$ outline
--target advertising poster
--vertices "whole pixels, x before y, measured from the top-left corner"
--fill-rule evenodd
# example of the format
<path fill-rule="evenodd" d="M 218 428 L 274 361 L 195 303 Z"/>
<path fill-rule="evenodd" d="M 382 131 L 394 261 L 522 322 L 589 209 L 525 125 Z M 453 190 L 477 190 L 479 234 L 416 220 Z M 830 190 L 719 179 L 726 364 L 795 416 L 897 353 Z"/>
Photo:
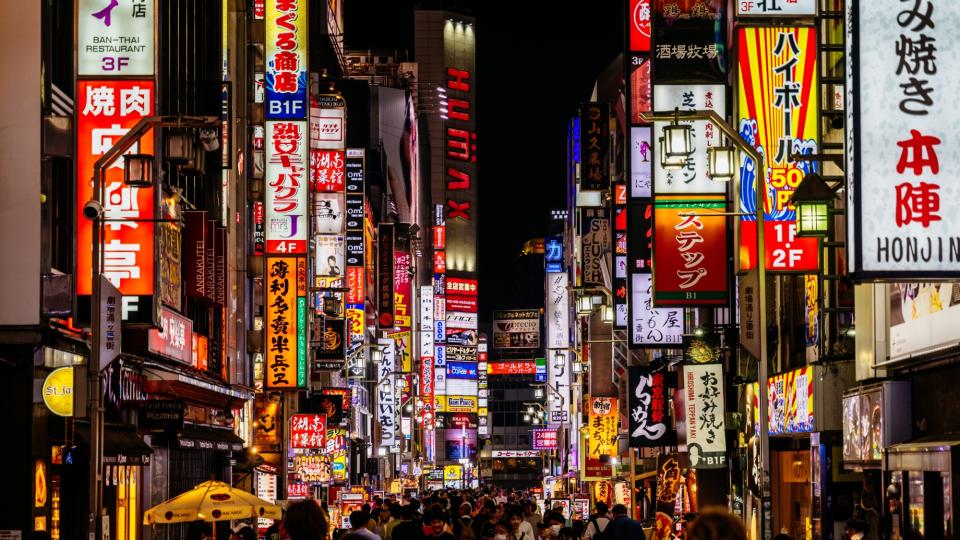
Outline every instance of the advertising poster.
<path fill-rule="evenodd" d="M 960 339 L 960 283 L 917 283 L 888 284 L 890 326 L 889 353 L 891 360 L 897 360 L 954 346 Z"/>
<path fill-rule="evenodd" d="M 585 478 L 607 478 L 612 476 L 612 466 L 609 461 L 601 463 L 601 456 L 615 457 L 618 453 L 617 440 L 619 425 L 619 418 L 618 399 L 614 397 L 588 397 L 588 427 L 589 437 L 585 441 L 587 448 L 586 457 Z"/>
<path fill-rule="evenodd" d="M 631 276 L 631 295 L 630 312 L 631 316 L 630 339 L 631 346 L 674 346 L 678 348 L 682 345 L 684 314 L 684 309 L 679 307 L 665 308 L 654 308 L 653 293 L 653 282 L 651 274 L 636 273 Z"/>
<path fill-rule="evenodd" d="M 494 312 L 493 337 L 493 349 L 517 348 L 536 349 L 540 348 L 540 315 L 539 310 L 521 310 L 499 311 Z"/>
<path fill-rule="evenodd" d="M 799 433 L 808 433 L 814 431 L 814 378 L 815 370 L 810 366 L 768 378 L 768 428 L 771 435 Z"/>
<path fill-rule="evenodd" d="M 726 26 L 726 2 L 722 0 L 651 0 L 653 9 L 652 18 L 653 35 L 652 42 L 653 71 L 658 81 L 664 83 L 697 82 L 724 82 L 727 69 L 725 32 Z M 667 110 L 658 103 L 656 108 Z"/>
<path fill-rule="evenodd" d="M 725 305 L 728 297 L 727 284 L 727 218 L 720 216 L 712 217 L 707 214 L 726 212 L 725 196 L 693 199 L 689 196 L 658 196 L 654 204 L 654 222 L 655 226 L 653 279 L 654 289 L 654 306 Z"/>
<path fill-rule="evenodd" d="M 737 32 L 737 44 L 739 53 L 738 130 L 741 136 L 756 147 L 765 160 L 758 171 L 750 158 L 741 152 L 739 195 L 741 216 L 740 231 L 739 262 L 741 271 L 753 268 L 757 261 L 756 235 L 757 188 L 762 185 L 765 204 L 765 252 L 766 269 L 772 271 L 817 272 L 819 267 L 818 238 L 796 236 L 796 211 L 788 201 L 807 173 L 819 172 L 817 161 L 793 161 L 793 154 L 815 154 L 819 152 L 818 128 L 819 122 L 819 104 L 817 35 L 814 27 L 741 28 Z"/>
<path fill-rule="evenodd" d="M 675 444 L 675 435 L 670 427 L 670 419 L 668 411 L 669 397 L 666 374 L 664 369 L 654 371 L 644 366 L 630 366 L 629 371 L 628 399 L 629 441 L 632 448 L 669 446 Z"/>
<path fill-rule="evenodd" d="M 663 167 L 658 152 L 652 161 L 654 181 L 654 191 L 657 196 L 665 194 L 726 194 L 728 186 L 727 182 L 718 182 L 711 180 L 707 174 L 708 170 L 707 147 L 723 145 L 722 134 L 711 122 L 702 120 L 681 123 L 691 125 L 691 135 L 693 143 L 693 153 L 686 159 L 685 166 L 679 169 L 668 169 Z M 658 84 L 653 87 L 654 101 L 658 110 L 712 110 L 724 118 L 726 114 L 726 86 L 722 84 Z M 655 122 L 653 127 L 654 133 L 661 134 L 669 122 Z M 655 140 L 654 147 L 659 151 L 659 140 Z"/>

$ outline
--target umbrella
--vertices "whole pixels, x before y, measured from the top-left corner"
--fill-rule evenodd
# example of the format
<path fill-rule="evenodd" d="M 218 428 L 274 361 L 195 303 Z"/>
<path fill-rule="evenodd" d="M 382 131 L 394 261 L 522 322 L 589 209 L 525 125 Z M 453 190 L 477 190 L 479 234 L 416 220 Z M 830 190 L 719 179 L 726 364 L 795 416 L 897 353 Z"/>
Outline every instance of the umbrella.
<path fill-rule="evenodd" d="M 236 489 L 226 483 L 215 481 L 208 481 L 197 485 L 194 489 L 177 496 L 146 511 L 144 515 L 144 524 L 191 522 L 195 520 L 214 521 L 254 518 L 260 517 L 278 519 L 282 517 L 281 508 L 242 490 Z"/>

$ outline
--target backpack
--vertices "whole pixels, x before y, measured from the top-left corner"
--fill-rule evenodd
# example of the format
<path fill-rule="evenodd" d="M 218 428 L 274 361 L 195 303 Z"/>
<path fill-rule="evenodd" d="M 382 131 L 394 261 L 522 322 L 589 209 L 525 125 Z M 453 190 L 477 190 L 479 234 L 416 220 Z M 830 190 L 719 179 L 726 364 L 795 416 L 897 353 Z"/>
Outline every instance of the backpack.
<path fill-rule="evenodd" d="M 598 519 L 594 517 L 589 519 L 588 524 L 592 522 L 595 531 L 592 537 L 591 536 L 592 540 L 605 540 L 605 532 L 606 528 L 611 524 L 609 520 L 606 526 L 602 531 L 597 520 Z"/>

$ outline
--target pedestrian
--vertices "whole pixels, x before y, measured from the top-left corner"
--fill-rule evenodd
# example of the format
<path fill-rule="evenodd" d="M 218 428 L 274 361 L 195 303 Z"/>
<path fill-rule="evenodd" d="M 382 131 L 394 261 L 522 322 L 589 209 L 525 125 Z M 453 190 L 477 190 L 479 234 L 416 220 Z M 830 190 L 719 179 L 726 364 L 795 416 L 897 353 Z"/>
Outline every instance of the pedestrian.
<path fill-rule="evenodd" d="M 443 512 L 431 511 L 424 517 L 425 528 L 428 532 L 427 537 L 431 539 L 450 540 L 457 540 L 451 532 L 445 530 L 447 525 L 447 521 Z"/>
<path fill-rule="evenodd" d="M 292 540 L 326 540 L 328 531 L 328 524 L 320 507 L 315 500 L 304 500 L 290 505 L 287 509 L 280 527 L 280 537 Z"/>
<path fill-rule="evenodd" d="M 417 520 L 417 515 L 412 504 L 408 504 L 401 507 L 401 521 L 392 529 L 391 536 L 392 540 L 421 540 L 424 536 L 422 525 Z"/>
<path fill-rule="evenodd" d="M 392 532 L 400 522 L 401 514 L 401 506 L 395 502 L 390 503 L 388 508 L 391 518 L 384 528 L 384 533 L 383 540 L 392 540 Z"/>
<path fill-rule="evenodd" d="M 612 510 L 612 518 L 602 532 L 602 536 L 603 540 L 631 540 L 637 538 L 643 538 L 643 532 L 639 523 L 628 516 L 628 511 L 625 505 L 621 504 L 616 504 Z"/>
<path fill-rule="evenodd" d="M 386 527 L 391 521 L 391 516 L 390 509 L 386 506 L 379 506 L 377 509 L 376 529 L 374 532 L 382 539 L 386 539 Z"/>
<path fill-rule="evenodd" d="M 470 503 L 464 502 L 459 506 L 459 516 L 453 522 L 453 532 L 457 540 L 476 540 L 477 537 L 472 526 L 473 522 L 472 511 L 472 507 Z"/>
<path fill-rule="evenodd" d="M 608 514 L 608 508 L 605 502 L 599 501 L 595 503 L 596 512 L 589 520 L 583 535 L 583 538 L 588 540 L 596 538 L 598 540 L 605 538 L 601 533 L 606 529 L 610 521 Z"/>
<path fill-rule="evenodd" d="M 510 511 L 508 519 L 509 526 L 509 530 L 513 535 L 515 540 L 535 540 L 533 529 L 530 524 L 523 519 L 523 513 L 520 509 L 516 508 Z"/>
<path fill-rule="evenodd" d="M 531 525 L 531 530 L 536 530 L 536 525 L 542 522 L 542 518 L 537 510 L 536 504 L 531 501 L 527 501 L 524 505 L 524 520 Z"/>
<path fill-rule="evenodd" d="M 686 526 L 687 540 L 746 540 L 746 530 L 739 519 L 723 510 L 706 510 Z"/>
<path fill-rule="evenodd" d="M 349 519 L 351 526 L 350 533 L 372 540 L 382 540 L 374 532 L 369 529 L 369 524 L 371 520 L 370 515 L 366 512 L 362 510 L 358 510 L 351 512 Z"/>

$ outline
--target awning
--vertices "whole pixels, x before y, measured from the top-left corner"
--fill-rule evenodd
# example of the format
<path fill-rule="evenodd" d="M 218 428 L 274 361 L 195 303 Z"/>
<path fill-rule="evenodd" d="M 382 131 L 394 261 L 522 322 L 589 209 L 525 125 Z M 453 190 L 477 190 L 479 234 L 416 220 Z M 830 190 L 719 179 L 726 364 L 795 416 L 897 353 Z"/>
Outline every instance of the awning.
<path fill-rule="evenodd" d="M 138 435 L 135 426 L 124 424 L 115 424 L 109 423 L 104 425 L 103 452 L 103 463 L 121 465 L 148 465 L 153 451 Z M 90 426 L 89 422 L 76 421 L 76 437 L 85 444 L 90 445 Z"/>
<path fill-rule="evenodd" d="M 242 451 L 245 442 L 230 429 L 203 426 L 194 424 L 185 424 L 179 431 L 176 438 L 179 446 L 182 448 L 204 450 L 212 450 L 228 452 L 233 451 Z"/>
<path fill-rule="evenodd" d="M 235 387 L 200 374 L 192 374 L 174 367 L 152 363 L 144 363 L 152 369 L 143 371 L 146 377 L 145 388 L 149 394 L 167 396 L 217 408 L 241 408 L 245 402 L 253 399 L 253 392 L 241 387 Z"/>
<path fill-rule="evenodd" d="M 938 440 L 931 437 L 889 446 L 886 450 L 886 470 L 903 471 L 927 471 L 950 472 L 951 455 L 954 448 L 960 446 L 960 440 Z"/>

